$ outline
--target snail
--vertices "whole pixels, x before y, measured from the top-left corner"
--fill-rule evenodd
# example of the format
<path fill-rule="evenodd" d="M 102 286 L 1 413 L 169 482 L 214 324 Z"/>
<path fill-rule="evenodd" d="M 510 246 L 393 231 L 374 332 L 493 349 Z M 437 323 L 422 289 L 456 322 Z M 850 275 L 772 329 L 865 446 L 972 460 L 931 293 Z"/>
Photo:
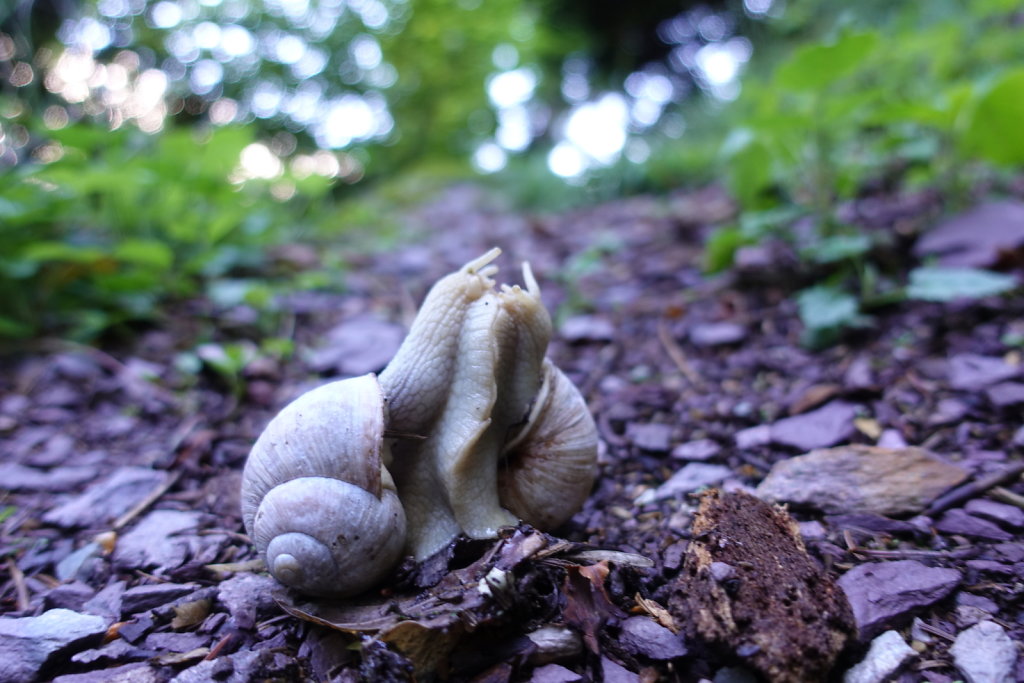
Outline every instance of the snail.
<path fill-rule="evenodd" d="M 242 510 L 245 529 L 277 581 L 308 594 L 340 597 L 364 592 L 388 575 L 405 553 L 420 561 L 442 549 L 461 532 L 472 538 L 494 538 L 500 528 L 522 521 L 550 530 L 567 521 L 583 504 L 596 476 L 597 430 L 584 400 L 572 381 L 544 356 L 552 333 L 551 320 L 540 299 L 540 289 L 527 263 L 522 264 L 524 285 L 494 287 L 497 267 L 490 264 L 501 252 L 495 248 L 438 281 L 428 293 L 396 355 L 379 376 L 372 374 L 332 382 L 301 395 L 273 418 L 254 445 L 243 471 Z"/>

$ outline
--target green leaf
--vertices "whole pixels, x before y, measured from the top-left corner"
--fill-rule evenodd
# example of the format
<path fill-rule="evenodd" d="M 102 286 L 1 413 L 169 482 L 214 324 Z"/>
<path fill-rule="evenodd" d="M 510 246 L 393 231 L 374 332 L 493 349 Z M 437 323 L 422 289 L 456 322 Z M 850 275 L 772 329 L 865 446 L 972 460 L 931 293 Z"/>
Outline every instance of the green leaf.
<path fill-rule="evenodd" d="M 726 269 L 732 265 L 736 250 L 743 246 L 750 244 L 753 240 L 746 236 L 738 226 L 716 228 L 709 236 L 705 245 L 704 262 L 704 270 L 709 273 L 716 273 Z"/>
<path fill-rule="evenodd" d="M 867 326 L 871 319 L 861 313 L 858 298 L 836 287 L 825 285 L 820 285 L 801 291 L 797 297 L 799 315 L 805 327 L 802 339 L 806 346 L 817 348 L 833 343 L 844 329 Z"/>
<path fill-rule="evenodd" d="M 818 263 L 832 263 L 862 256 L 871 248 L 872 243 L 870 237 L 864 234 L 836 235 L 824 238 L 813 244 L 801 250 L 802 256 Z"/>
<path fill-rule="evenodd" d="M 970 154 L 975 154 L 995 163 L 1011 165 L 1024 164 L 1024 135 L 1021 130 L 1024 119 L 1024 68 L 1018 68 L 1005 73 L 979 98 L 970 114 L 962 143 Z"/>
<path fill-rule="evenodd" d="M 118 244 L 112 255 L 119 261 L 148 267 L 158 270 L 168 270 L 172 266 L 174 259 L 173 251 L 163 243 L 151 240 L 134 240 L 128 239 Z"/>
<path fill-rule="evenodd" d="M 836 81 L 854 72 L 865 60 L 878 43 L 878 34 L 870 33 L 846 34 L 833 44 L 818 44 L 799 47 L 790 58 L 779 66 L 775 74 L 775 81 L 780 87 L 801 91 L 812 91 L 821 90 Z"/>
<path fill-rule="evenodd" d="M 98 262 L 106 256 L 103 250 L 95 247 L 86 247 L 55 241 L 41 241 L 27 245 L 21 255 L 21 259 L 38 262 L 51 262 L 56 261 L 85 264 L 90 264 Z"/>
<path fill-rule="evenodd" d="M 931 301 L 944 302 L 962 298 L 977 298 L 999 294 L 1012 290 L 1017 286 L 1017 280 L 1012 276 L 981 269 L 965 267 L 920 267 L 911 271 L 907 294 L 909 298 Z"/>

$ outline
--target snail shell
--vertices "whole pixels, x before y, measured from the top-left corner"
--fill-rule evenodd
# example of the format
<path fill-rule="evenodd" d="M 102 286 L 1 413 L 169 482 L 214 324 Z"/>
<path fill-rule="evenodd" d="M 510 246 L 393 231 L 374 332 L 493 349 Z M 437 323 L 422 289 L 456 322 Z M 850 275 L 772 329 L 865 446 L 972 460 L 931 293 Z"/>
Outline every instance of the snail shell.
<path fill-rule="evenodd" d="M 281 583 L 308 593 L 343 596 L 359 593 L 374 585 L 399 559 L 406 539 L 406 519 L 392 477 L 383 464 L 389 457 L 383 434 L 386 410 L 383 394 L 374 374 L 326 384 L 303 395 L 287 406 L 271 421 L 254 446 L 243 472 L 242 507 L 244 525 L 257 550 L 264 556 L 270 573 Z"/>

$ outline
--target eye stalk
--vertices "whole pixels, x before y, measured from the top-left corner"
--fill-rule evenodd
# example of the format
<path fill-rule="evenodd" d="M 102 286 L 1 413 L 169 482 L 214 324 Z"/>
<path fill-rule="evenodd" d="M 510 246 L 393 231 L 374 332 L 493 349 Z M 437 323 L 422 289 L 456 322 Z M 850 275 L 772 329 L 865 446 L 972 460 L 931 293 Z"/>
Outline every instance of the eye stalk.
<path fill-rule="evenodd" d="M 524 287 L 494 284 L 496 247 L 437 282 L 428 294 L 396 356 L 379 377 L 371 375 L 330 383 L 298 398 L 273 419 L 254 446 L 243 474 L 243 522 L 272 574 L 282 583 L 314 595 L 352 595 L 366 590 L 387 576 L 405 551 L 421 561 L 446 545 L 461 532 L 475 538 L 494 538 L 499 528 L 523 520 L 547 530 L 562 524 L 583 505 L 596 477 L 597 431 L 582 396 L 568 378 L 544 357 L 551 334 L 551 320 L 541 301 L 539 287 L 527 263 L 523 268 Z"/>

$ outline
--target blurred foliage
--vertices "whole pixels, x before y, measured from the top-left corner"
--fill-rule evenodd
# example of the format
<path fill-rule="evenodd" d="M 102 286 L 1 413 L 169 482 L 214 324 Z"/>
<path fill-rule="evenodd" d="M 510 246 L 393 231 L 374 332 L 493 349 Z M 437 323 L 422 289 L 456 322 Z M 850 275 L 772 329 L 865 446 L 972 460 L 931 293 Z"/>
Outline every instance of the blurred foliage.
<path fill-rule="evenodd" d="M 590 59 L 590 98 L 621 83 L 624 75 L 687 46 L 666 41 L 646 46 L 667 19 L 692 3 L 652 3 L 641 11 L 622 4 L 507 0 L 370 0 L 299 3 L 235 0 L 184 3 L 182 16 L 160 23 L 144 0 L 82 0 L 87 13 L 106 12 L 112 32 L 96 61 L 120 65 L 135 86 L 147 71 L 167 73 L 165 105 L 150 136 L 127 124 L 132 115 L 98 90 L 56 108 L 41 84 L 60 53 L 36 23 L 15 41 L 19 59 L 38 68 L 38 78 L 12 90 L 14 59 L 0 59 L 0 158 L 4 140 L 25 139 L 18 163 L 0 162 L 0 337 L 25 338 L 51 333 L 86 340 L 129 323 L 158 320 L 170 302 L 202 294 L 218 311 L 245 304 L 260 312 L 264 336 L 277 339 L 279 294 L 310 287 L 339 286 L 340 256 L 323 249 L 317 264 L 291 267 L 273 250 L 296 242 L 344 244 L 343 230 L 374 225 L 373 239 L 385 240 L 399 230 L 401 208 L 470 173 L 469 155 L 495 132 L 498 114 L 486 91 L 489 78 L 519 66 L 536 76 L 536 95 L 527 108 L 535 136 L 529 153 L 511 156 L 506 169 L 485 179 L 521 207 L 556 210 L 636 193 L 723 182 L 743 209 L 734 223 L 717 228 L 708 240 L 704 263 L 710 272 L 730 268 L 737 249 L 775 239 L 790 244 L 809 274 L 797 300 L 810 346 L 834 341 L 845 329 L 869 325 L 871 308 L 909 298 L 937 301 L 1002 293 L 1015 285 L 1007 277 L 983 271 L 944 272 L 925 264 L 904 282 L 875 259 L 892 237 L 842 223 L 835 207 L 864 195 L 937 187 L 950 210 L 959 207 L 981 185 L 995 191 L 1024 165 L 1024 48 L 1019 7 L 1009 0 L 938 0 L 928 3 L 788 3 L 781 15 L 751 17 L 735 2 L 724 34 L 748 36 L 756 51 L 735 101 L 695 96 L 680 101 L 689 72 L 659 64 L 655 73 L 670 75 L 674 97 L 658 124 L 628 130 L 643 152 L 591 170 L 566 184 L 553 177 L 545 156 L 572 100 L 561 89 L 566 63 Z M 240 346 L 188 356 L 232 382 L 253 351 Z M 257 41 L 259 49 L 219 55 L 227 43 L 197 38 L 212 27 Z M 331 149 L 332 172 L 313 172 L 297 162 L 316 145 Z M 239 162 L 246 151 L 268 155 L 274 172 L 254 173 Z M 20 7 L 69 8 L 57 0 L 19 0 Z M 694 48 L 711 42 L 690 24 Z M 221 120 L 239 123 L 211 126 L 219 102 Z M 577 258 L 581 268 L 604 246 Z"/>

